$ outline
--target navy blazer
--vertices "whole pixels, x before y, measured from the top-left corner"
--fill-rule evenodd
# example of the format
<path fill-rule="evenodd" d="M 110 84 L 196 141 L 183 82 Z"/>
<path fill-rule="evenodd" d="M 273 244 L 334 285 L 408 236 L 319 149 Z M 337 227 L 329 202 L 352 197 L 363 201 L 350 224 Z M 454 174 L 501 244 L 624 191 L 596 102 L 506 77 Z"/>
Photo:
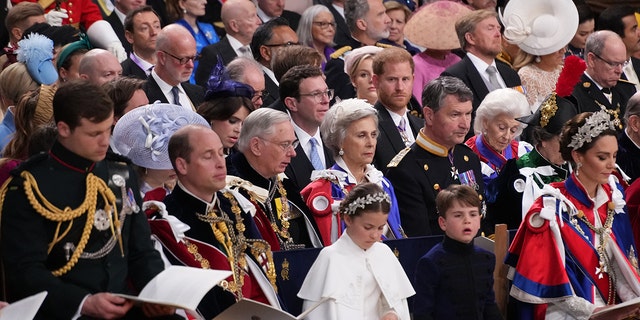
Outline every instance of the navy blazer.
<path fill-rule="evenodd" d="M 122 69 L 122 75 L 137 78 L 139 79 L 146 80 L 148 76 L 147 75 L 145 71 L 137 65 L 134 61 L 129 58 L 126 59 L 126 60 L 121 63 Z"/>
<path fill-rule="evenodd" d="M 387 165 L 400 151 L 406 148 L 406 146 L 388 110 L 378 101 L 374 106 L 378 112 L 379 121 L 378 126 L 379 133 L 373 163 L 376 168 L 384 172 Z M 407 113 L 410 127 L 415 137 L 424 125 L 424 120 Z"/>

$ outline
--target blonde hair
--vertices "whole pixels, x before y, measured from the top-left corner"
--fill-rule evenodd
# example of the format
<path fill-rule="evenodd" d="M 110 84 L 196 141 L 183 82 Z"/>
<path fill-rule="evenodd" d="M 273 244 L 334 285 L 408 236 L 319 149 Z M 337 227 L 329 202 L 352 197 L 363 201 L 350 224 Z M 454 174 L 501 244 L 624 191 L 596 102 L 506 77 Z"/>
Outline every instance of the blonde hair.
<path fill-rule="evenodd" d="M 18 103 L 24 94 L 38 89 L 38 85 L 29 74 L 26 67 L 23 63 L 13 63 L 3 70 L 0 74 L 0 96 L 11 101 L 14 105 Z M 1 105 L 2 110 L 5 111 L 10 106 Z"/>

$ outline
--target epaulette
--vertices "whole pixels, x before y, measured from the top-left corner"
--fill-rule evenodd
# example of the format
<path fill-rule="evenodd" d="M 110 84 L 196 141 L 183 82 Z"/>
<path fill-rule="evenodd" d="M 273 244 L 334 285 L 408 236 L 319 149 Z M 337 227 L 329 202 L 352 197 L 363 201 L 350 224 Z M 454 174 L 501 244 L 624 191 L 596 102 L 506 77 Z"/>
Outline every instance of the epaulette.
<path fill-rule="evenodd" d="M 347 51 L 348 52 L 352 50 L 352 47 L 350 46 L 344 46 L 332 53 L 330 56 L 333 59 L 337 59 L 344 55 Z"/>
<path fill-rule="evenodd" d="M 636 84 L 633 82 L 629 81 L 625 79 L 620 78 L 618 81 L 618 83 L 625 83 L 630 84 L 635 86 Z"/>
<path fill-rule="evenodd" d="M 106 155 L 105 160 L 117 162 L 123 162 L 127 164 L 131 164 L 132 163 L 130 159 L 126 157 L 115 153 L 110 151 L 108 151 Z"/>
<path fill-rule="evenodd" d="M 376 42 L 375 46 L 378 47 L 385 49 L 383 48 L 389 48 L 396 47 L 396 46 L 389 44 L 382 43 Z"/>
<path fill-rule="evenodd" d="M 410 147 L 407 147 L 402 150 L 391 160 L 387 166 L 387 168 L 397 167 L 397 166 L 411 149 Z"/>
<path fill-rule="evenodd" d="M 12 174 L 19 175 L 20 172 L 24 171 L 29 169 L 35 165 L 43 161 L 48 158 L 48 153 L 44 152 L 40 152 L 40 153 L 34 155 L 19 164 L 16 168 L 12 170 Z"/>

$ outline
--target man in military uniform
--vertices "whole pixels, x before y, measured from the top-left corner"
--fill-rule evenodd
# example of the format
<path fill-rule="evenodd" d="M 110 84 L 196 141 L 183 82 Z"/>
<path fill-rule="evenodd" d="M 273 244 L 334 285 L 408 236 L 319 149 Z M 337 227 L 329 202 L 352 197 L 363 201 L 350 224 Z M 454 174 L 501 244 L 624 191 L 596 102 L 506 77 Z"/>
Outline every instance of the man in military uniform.
<path fill-rule="evenodd" d="M 624 114 L 625 108 L 628 101 L 635 92 L 635 85 L 625 80 L 620 79 L 624 68 L 628 64 L 626 47 L 620 36 L 611 31 L 602 30 L 589 35 L 585 47 L 585 59 L 587 68 L 580 81 L 575 87 L 572 95 L 577 102 L 577 113 L 594 112 L 605 108 L 617 118 L 621 118 Z"/>
<path fill-rule="evenodd" d="M 298 193 L 288 191 L 293 188 L 284 173 L 292 158 L 296 156 L 295 150 L 299 143 L 289 116 L 284 112 L 268 108 L 261 108 L 254 111 L 245 119 L 237 145 L 239 152 L 227 157 L 227 163 L 234 167 L 228 170 L 229 174 L 239 177 L 249 183 L 239 182 L 240 192 L 254 203 L 258 210 L 254 217 L 262 238 L 268 241 L 274 251 L 294 249 L 308 247 L 322 247 L 321 242 L 315 227 L 304 211 L 293 203 L 303 203 L 301 199 L 291 200 L 302 196 Z"/>
<path fill-rule="evenodd" d="M 329 87 L 335 90 L 335 95 L 341 99 L 355 98 L 355 91 L 348 76 L 344 70 L 344 56 L 351 50 L 362 46 L 371 45 L 376 45 L 378 41 L 389 36 L 389 28 L 391 21 L 381 0 L 345 0 L 344 5 L 344 13 L 347 24 L 351 32 L 352 38 L 349 45 L 339 49 L 331 55 L 331 60 L 327 62 L 325 67 L 326 81 Z M 390 45 L 381 45 L 385 47 L 390 47 Z"/>
<path fill-rule="evenodd" d="M 2 216 L 1 245 L 8 300 L 13 301 L 44 291 L 49 292 L 35 319 L 115 318 L 138 319 L 145 318 L 139 308 L 132 308 L 134 303 L 111 293 L 137 293 L 132 291 L 141 289 L 165 267 L 162 260 L 151 244 L 149 227 L 145 215 L 139 212 L 139 193 L 135 171 L 126 159 L 107 152 L 113 120 L 113 104 L 100 88 L 85 81 L 67 83 L 58 89 L 53 99 L 53 111 L 59 137 L 49 153 L 34 157 L 22 164 L 2 191 Z M 142 309 L 147 316 L 172 315 L 175 309 L 144 304 Z"/>
<path fill-rule="evenodd" d="M 430 82 L 423 91 L 423 113 L 426 124 L 419 132 L 413 145 L 403 150 L 389 163 L 386 175 L 393 185 L 398 202 L 402 224 L 407 235 L 411 237 L 442 234 L 438 224 L 438 215 L 435 203 L 437 193 L 451 184 L 466 184 L 472 186 L 483 198 L 484 190 L 480 163 L 476 154 L 463 143 L 470 127 L 473 93 L 459 78 L 442 76 Z"/>

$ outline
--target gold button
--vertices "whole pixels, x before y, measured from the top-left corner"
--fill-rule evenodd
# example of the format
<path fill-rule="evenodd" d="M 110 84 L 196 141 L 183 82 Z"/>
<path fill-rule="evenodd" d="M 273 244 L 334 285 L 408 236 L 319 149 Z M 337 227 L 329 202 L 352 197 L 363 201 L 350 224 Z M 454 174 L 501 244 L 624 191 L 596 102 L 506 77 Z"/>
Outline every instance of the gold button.
<path fill-rule="evenodd" d="M 611 201 L 609 202 L 608 203 L 608 209 L 610 210 L 614 210 L 615 208 L 615 204 Z"/>
<path fill-rule="evenodd" d="M 69 18 L 69 22 L 72 23 L 74 22 L 73 18 Z"/>
<path fill-rule="evenodd" d="M 479 200 L 482 201 L 483 200 L 483 196 L 481 195 L 479 195 Z"/>
<path fill-rule="evenodd" d="M 465 162 L 468 162 L 469 160 L 468 156 L 466 154 L 463 158 Z"/>
<path fill-rule="evenodd" d="M 426 164 L 425 163 L 423 167 L 426 172 L 429 168 L 430 167 Z"/>
<path fill-rule="evenodd" d="M 591 85 L 591 83 L 589 82 L 584 82 L 583 85 L 584 88 L 589 88 Z"/>
<path fill-rule="evenodd" d="M 69 2 L 68 5 L 68 7 L 72 7 L 73 5 L 73 3 Z"/>
<path fill-rule="evenodd" d="M 434 184 L 433 188 L 435 189 L 433 190 L 437 190 L 436 191 L 440 189 L 440 188 L 439 184 L 435 183 L 437 184 Z"/>

